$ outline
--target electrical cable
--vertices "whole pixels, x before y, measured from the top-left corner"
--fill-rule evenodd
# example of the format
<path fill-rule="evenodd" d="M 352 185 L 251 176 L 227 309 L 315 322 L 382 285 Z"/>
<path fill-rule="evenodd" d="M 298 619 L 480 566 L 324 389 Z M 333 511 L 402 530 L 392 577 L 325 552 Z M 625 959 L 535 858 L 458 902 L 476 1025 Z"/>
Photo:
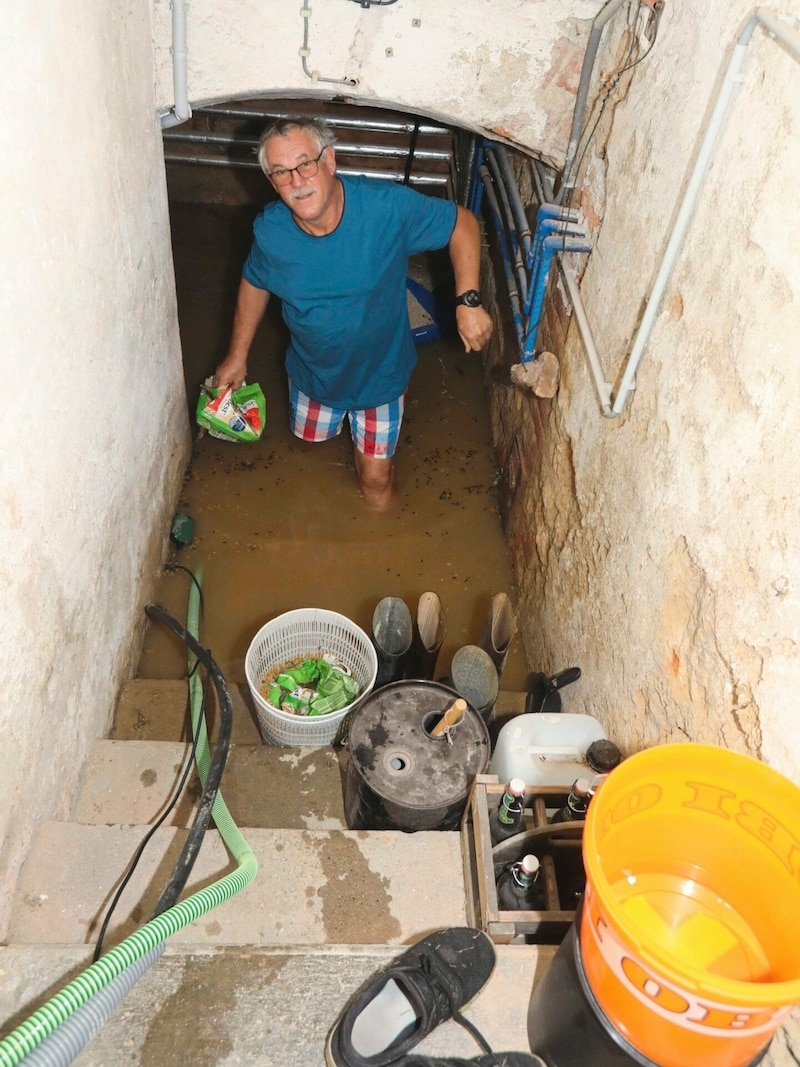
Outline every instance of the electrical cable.
<path fill-rule="evenodd" d="M 65 1023 L 74 1019 L 113 983 L 121 975 L 168 938 L 239 893 L 252 883 L 258 872 L 258 862 L 252 850 L 232 818 L 219 791 L 213 804 L 213 817 L 220 836 L 236 864 L 236 869 L 181 901 L 134 932 L 79 974 L 35 1012 L 0 1040 L 0 1067 L 13 1067 L 57 1031 Z M 221 674 L 210 656 L 193 641 L 192 653 L 199 649 L 202 661 L 209 660 L 213 668 L 209 673 L 216 690 L 222 718 L 232 722 L 230 695 Z M 197 769 L 202 784 L 207 783 L 211 766 L 204 720 L 200 717 Z M 193 588 L 189 596 L 188 630 L 196 633 L 198 622 L 198 599 Z M 190 673 L 193 723 L 199 712 L 199 681 L 193 668 Z M 81 1047 L 90 1041 L 96 1024 L 85 1018 L 81 1023 Z"/>
<path fill-rule="evenodd" d="M 202 588 L 194 572 L 189 568 L 183 565 L 176 563 L 170 562 L 165 565 L 164 570 L 168 572 L 172 572 L 180 570 L 188 574 L 191 578 L 198 591 L 201 613 L 204 608 Z"/>
<path fill-rule="evenodd" d="M 159 818 L 150 828 L 138 848 L 106 912 L 98 937 L 93 957 L 94 963 L 102 956 L 102 946 L 110 920 L 147 846 L 154 835 L 174 809 L 182 793 L 189 775 L 195 763 L 201 720 L 199 716 L 192 743 L 190 756 L 183 771 L 170 803 Z M 209 680 L 207 676 L 203 691 L 203 696 L 199 715 L 204 716 Z M 192 672 L 197 668 L 199 661 L 195 662 Z"/>
<path fill-rule="evenodd" d="M 198 742 L 202 723 L 205 719 L 206 705 L 210 677 L 207 673 L 203 688 L 196 728 L 194 730 L 190 755 L 172 798 L 164 812 L 151 827 L 140 844 L 105 914 L 97 940 L 93 956 L 94 963 L 102 956 L 102 947 L 110 920 L 149 842 L 174 809 L 182 793 L 192 767 L 196 764 Z M 176 563 L 166 564 L 165 569 L 171 571 L 181 570 L 189 575 L 196 589 L 199 600 L 199 610 L 201 615 L 204 607 L 202 587 L 196 575 L 191 569 Z M 200 659 L 195 659 L 187 678 L 188 685 L 186 715 L 191 724 L 191 679 L 200 666 Z M 151 918 L 158 914 L 156 910 Z"/>
<path fill-rule="evenodd" d="M 152 918 L 156 917 L 176 903 L 187 881 L 199 853 L 200 846 L 208 825 L 226 763 L 231 739 L 233 714 L 231 697 L 223 676 L 209 652 L 200 645 L 191 633 L 158 605 L 147 605 L 144 610 L 150 617 L 162 622 L 184 641 L 187 647 L 202 664 L 213 681 L 219 697 L 220 707 L 220 722 L 218 736 L 192 826 L 169 881 L 154 910 Z M 197 728 L 199 734 L 204 720 L 200 715 Z"/>
<path fill-rule="evenodd" d="M 622 76 L 640 63 L 650 55 L 657 41 L 660 16 L 663 6 L 663 0 L 657 0 L 656 4 L 651 10 L 654 21 L 654 33 L 649 48 L 633 62 L 629 62 L 633 53 L 636 41 L 634 29 L 631 29 L 631 40 L 622 66 L 611 79 L 596 99 L 593 108 L 600 102 L 600 109 L 587 135 L 589 120 L 585 124 L 578 141 L 579 145 L 586 138 L 583 148 L 576 157 L 569 174 L 564 176 L 563 183 L 570 189 L 564 206 L 567 211 L 571 206 L 577 179 L 583 160 L 607 105 Z M 633 21 L 634 27 L 643 6 L 643 0 L 637 0 L 636 12 Z"/>

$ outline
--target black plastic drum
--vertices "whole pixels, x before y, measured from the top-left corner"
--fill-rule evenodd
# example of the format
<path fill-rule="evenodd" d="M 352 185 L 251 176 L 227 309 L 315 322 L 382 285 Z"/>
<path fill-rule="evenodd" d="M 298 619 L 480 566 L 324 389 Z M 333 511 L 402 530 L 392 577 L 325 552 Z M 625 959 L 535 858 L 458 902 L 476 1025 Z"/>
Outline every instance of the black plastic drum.
<path fill-rule="evenodd" d="M 464 717 L 448 737 L 432 737 L 430 732 L 458 696 L 452 689 L 432 681 L 399 681 L 380 688 L 365 700 L 356 711 L 350 725 L 348 745 L 350 754 L 345 787 L 345 817 L 349 829 L 457 830 L 476 774 L 486 773 L 491 753 L 488 731 L 480 715 L 468 704 Z"/>

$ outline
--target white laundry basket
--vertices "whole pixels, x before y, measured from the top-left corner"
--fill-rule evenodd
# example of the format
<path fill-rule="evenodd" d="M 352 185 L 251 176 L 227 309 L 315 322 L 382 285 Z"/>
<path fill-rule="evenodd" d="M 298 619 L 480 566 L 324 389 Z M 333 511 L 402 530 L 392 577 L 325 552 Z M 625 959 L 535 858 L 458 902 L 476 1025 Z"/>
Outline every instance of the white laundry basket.
<path fill-rule="evenodd" d="M 264 625 L 253 638 L 245 658 L 245 674 L 255 705 L 263 741 L 268 744 L 320 747 L 332 744 L 344 729 L 346 719 L 373 687 L 377 673 L 377 653 L 368 635 L 344 615 L 324 609 L 306 608 L 286 612 Z M 349 669 L 360 687 L 357 699 L 343 709 L 321 716 L 302 716 L 281 711 L 264 699 L 259 690 L 264 675 L 287 662 L 304 656 L 329 654 Z"/>

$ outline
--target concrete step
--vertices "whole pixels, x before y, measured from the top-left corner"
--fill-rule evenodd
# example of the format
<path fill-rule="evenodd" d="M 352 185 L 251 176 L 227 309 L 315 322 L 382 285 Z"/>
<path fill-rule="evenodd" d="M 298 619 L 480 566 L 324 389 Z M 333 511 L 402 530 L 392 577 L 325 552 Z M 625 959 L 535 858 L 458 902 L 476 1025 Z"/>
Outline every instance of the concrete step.
<path fill-rule="evenodd" d="M 122 688 L 115 713 L 114 723 L 110 737 L 117 740 L 161 740 L 168 741 L 191 740 L 191 728 L 187 710 L 187 682 L 183 680 L 138 678 L 128 681 Z M 246 744 L 258 744 L 262 741 L 251 695 L 247 684 L 229 684 L 233 710 L 232 742 Z M 213 686 L 209 693 L 207 724 L 209 738 L 214 741 L 218 734 L 219 715 Z"/>
<path fill-rule="evenodd" d="M 187 712 L 187 684 L 185 680 L 136 678 L 126 683 L 121 691 L 110 736 L 113 740 L 151 740 L 174 741 L 192 739 Z M 241 744 L 261 744 L 262 740 L 252 697 L 246 684 L 229 684 L 233 707 L 233 722 L 232 741 Z M 494 735 L 508 719 L 524 711 L 526 692 L 501 689 L 495 705 L 493 729 Z M 210 693 L 207 726 L 210 739 L 216 739 L 218 727 L 218 714 L 215 695 Z"/>
<path fill-rule="evenodd" d="M 241 830 L 260 863 L 258 877 L 247 889 L 175 934 L 174 944 L 234 945 L 407 944 L 431 930 L 466 923 L 465 899 L 459 836 L 457 832 L 346 831 L 249 829 Z M 141 826 L 93 826 L 49 821 L 41 826 L 22 871 L 12 905 L 8 943 L 87 944 L 95 942 L 111 897 L 149 828 Z M 148 919 L 169 878 L 187 834 L 183 829 L 162 827 L 154 833 L 110 923 L 105 946 L 115 944 Z M 185 893 L 209 884 L 235 868 L 216 830 L 208 831 Z"/>
<path fill-rule="evenodd" d="M 352 994 L 405 948 L 377 946 L 202 948 L 172 948 L 145 974 L 75 1063 L 77 1067 L 183 1067 L 187 1062 L 206 1067 L 223 1063 L 238 1067 L 322 1067 L 325 1038 Z M 496 1050 L 527 1050 L 526 1015 L 532 984 L 552 957 L 552 947 L 497 946 L 497 961 L 490 979 L 464 1012 Z M 0 1019 L 6 1020 L 0 1032 L 5 1035 L 87 965 L 91 955 L 79 947 L 0 947 Z M 437 1027 L 417 1048 L 426 1055 L 472 1057 L 481 1052 L 469 1034 L 451 1020 Z"/>
<path fill-rule="evenodd" d="M 332 748 L 303 748 L 231 744 L 220 789 L 236 825 L 261 828 L 326 829 L 345 828 L 342 776 L 339 754 Z M 189 743 L 162 741 L 100 740 L 93 745 L 73 819 L 81 824 L 151 824 L 163 815 L 174 794 L 192 750 Z M 201 782 L 193 769 L 175 807 L 165 819 L 163 825 L 186 827 L 192 823 Z"/>

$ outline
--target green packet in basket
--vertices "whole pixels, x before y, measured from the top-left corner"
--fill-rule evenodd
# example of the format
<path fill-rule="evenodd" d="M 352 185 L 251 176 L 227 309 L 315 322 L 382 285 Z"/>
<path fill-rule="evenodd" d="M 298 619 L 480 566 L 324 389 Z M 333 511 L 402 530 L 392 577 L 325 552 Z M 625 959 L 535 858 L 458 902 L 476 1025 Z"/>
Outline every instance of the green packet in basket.
<path fill-rule="evenodd" d="M 231 387 L 221 391 L 207 383 L 202 386 L 196 409 L 196 422 L 216 438 L 247 443 L 257 441 L 263 433 L 266 413 L 266 403 L 260 384 L 244 385 L 234 392 Z"/>
<path fill-rule="evenodd" d="M 278 709 L 308 716 L 320 716 L 340 710 L 354 701 L 360 687 L 348 670 L 324 657 L 307 659 L 280 673 L 270 686 L 267 695 L 268 701 Z"/>

